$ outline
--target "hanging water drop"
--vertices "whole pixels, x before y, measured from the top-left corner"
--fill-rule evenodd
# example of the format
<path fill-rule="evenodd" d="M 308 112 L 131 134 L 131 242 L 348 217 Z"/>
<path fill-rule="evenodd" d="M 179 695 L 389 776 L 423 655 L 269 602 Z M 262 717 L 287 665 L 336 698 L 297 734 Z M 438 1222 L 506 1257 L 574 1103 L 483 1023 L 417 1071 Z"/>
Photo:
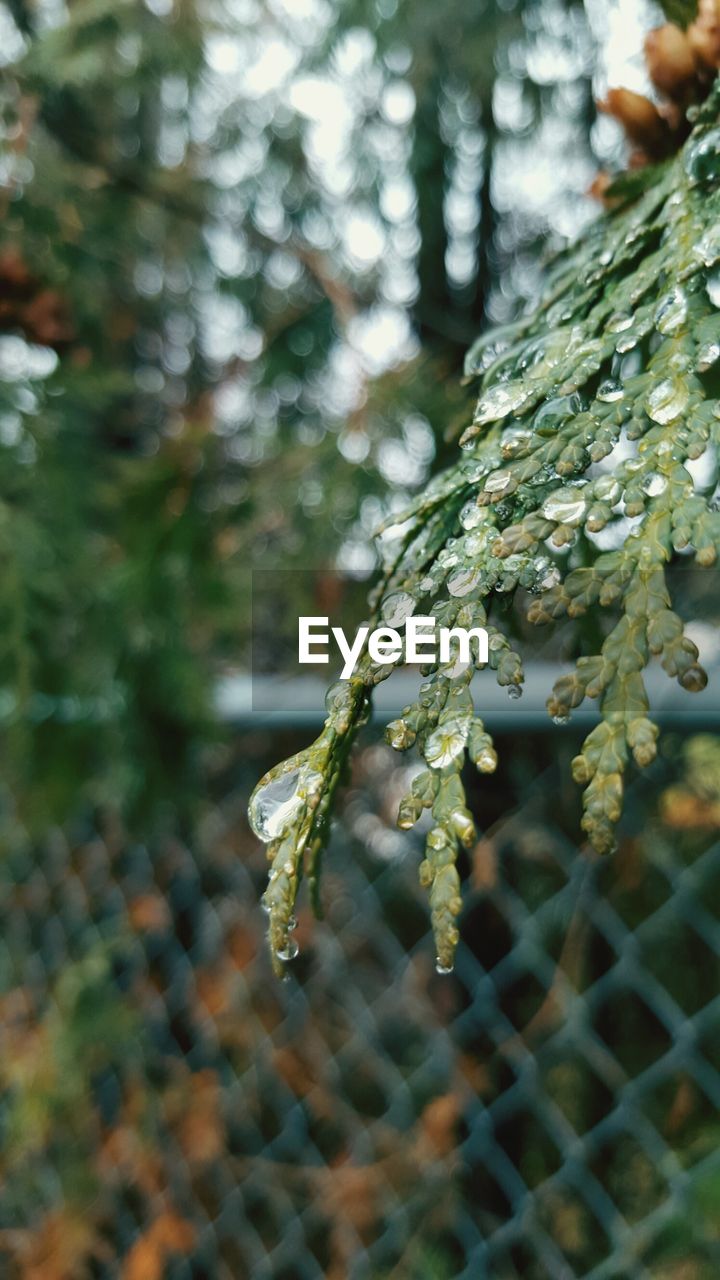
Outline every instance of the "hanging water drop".
<path fill-rule="evenodd" d="M 507 686 L 507 691 L 508 697 L 512 700 L 518 700 L 522 695 L 522 685 L 515 683 L 513 683 Z"/>
<path fill-rule="evenodd" d="M 249 821 L 253 831 L 258 838 L 266 843 L 281 837 L 286 833 L 305 804 L 305 796 L 301 787 L 301 769 L 297 767 L 286 772 L 280 773 L 257 786 L 251 797 L 248 810 Z"/>
<path fill-rule="evenodd" d="M 435 967 L 436 971 L 439 975 L 448 975 L 452 973 L 454 969 L 454 964 L 446 965 L 442 963 L 438 956 Z"/>
<path fill-rule="evenodd" d="M 299 953 L 299 945 L 295 939 L 288 937 L 285 946 L 277 952 L 278 958 L 282 961 L 287 962 L 291 961 L 297 957 Z"/>

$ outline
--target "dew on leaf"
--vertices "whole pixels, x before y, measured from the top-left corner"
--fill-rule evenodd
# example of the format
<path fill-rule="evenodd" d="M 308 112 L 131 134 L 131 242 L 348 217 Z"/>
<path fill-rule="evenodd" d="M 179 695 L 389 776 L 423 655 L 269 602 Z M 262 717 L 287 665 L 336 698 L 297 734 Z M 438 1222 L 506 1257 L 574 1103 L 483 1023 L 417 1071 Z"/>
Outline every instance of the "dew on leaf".
<path fill-rule="evenodd" d="M 407 592 L 397 592 L 386 597 L 381 606 L 382 617 L 389 627 L 396 627 L 403 623 L 412 615 L 415 605 L 415 598 Z"/>
<path fill-rule="evenodd" d="M 484 488 L 485 492 L 492 493 L 496 493 L 503 492 L 510 484 L 512 480 L 512 473 L 505 471 L 494 471 L 488 478 L 485 483 Z"/>
<path fill-rule="evenodd" d="M 548 497 L 543 505 L 543 514 L 550 520 L 565 524 L 575 524 L 581 520 L 587 508 L 587 501 L 582 497 L 578 496 L 577 491 L 569 489 L 561 489 Z"/>
<path fill-rule="evenodd" d="M 641 488 L 646 495 L 653 497 L 661 495 L 667 488 L 668 482 L 667 478 L 655 472 L 646 475 L 642 483 Z"/>
<path fill-rule="evenodd" d="M 529 393 L 527 384 L 522 379 L 508 383 L 495 385 L 483 394 L 478 403 L 474 417 L 474 424 L 480 425 L 501 419 L 513 413 L 523 405 L 528 398 Z"/>
<path fill-rule="evenodd" d="M 302 782 L 302 769 L 299 767 L 279 773 L 266 782 L 261 782 L 254 791 L 250 800 L 248 812 L 251 827 L 256 836 L 266 843 L 279 838 L 285 834 L 305 803 L 306 795 Z"/>
<path fill-rule="evenodd" d="M 705 372 L 715 364 L 720 356 L 720 343 L 716 342 L 708 342 L 699 347 L 697 351 L 696 362 L 696 370 L 699 372 Z"/>
<path fill-rule="evenodd" d="M 616 379 L 606 379 L 599 386 L 596 393 L 596 399 L 603 402 L 613 402 L 622 399 L 624 394 L 622 385 Z"/>
<path fill-rule="evenodd" d="M 720 223 L 708 229 L 693 247 L 693 251 L 705 267 L 711 268 L 720 258 Z"/>
<path fill-rule="evenodd" d="M 291 961 L 297 957 L 299 953 L 299 945 L 294 938 L 288 938 L 285 946 L 277 951 L 277 955 L 280 960 L 286 962 Z"/>
<path fill-rule="evenodd" d="M 424 755 L 428 764 L 437 769 L 444 768 L 460 755 L 464 749 L 467 736 L 467 723 L 459 721 L 447 721 L 435 729 L 426 740 L 424 748 Z"/>
<path fill-rule="evenodd" d="M 684 159 L 685 171 L 691 183 L 697 185 L 714 185 L 720 178 L 720 128 L 716 127 L 701 133 L 696 139 L 691 139 L 686 148 Z"/>
<path fill-rule="evenodd" d="M 720 308 L 720 271 L 716 271 L 707 277 L 706 286 L 706 290 L 709 298 L 713 306 Z"/>
<path fill-rule="evenodd" d="M 688 316 L 688 300 L 684 290 L 677 286 L 664 296 L 660 301 L 656 309 L 654 319 L 655 326 L 660 333 L 666 336 L 674 334 L 686 324 Z"/>
<path fill-rule="evenodd" d="M 460 512 L 459 518 L 461 526 L 467 530 L 471 530 L 481 524 L 485 517 L 484 513 L 477 503 L 471 500 L 464 505 Z"/>
<path fill-rule="evenodd" d="M 479 572 L 475 570 L 460 570 L 449 577 L 446 584 L 449 593 L 454 597 L 462 597 L 468 594 L 477 586 L 480 576 Z"/>
<path fill-rule="evenodd" d="M 665 425 L 675 420 L 683 411 L 687 404 L 688 394 L 686 387 L 680 382 L 669 379 L 664 379 L 653 387 L 646 400 L 646 410 L 650 418 L 661 425 Z"/>

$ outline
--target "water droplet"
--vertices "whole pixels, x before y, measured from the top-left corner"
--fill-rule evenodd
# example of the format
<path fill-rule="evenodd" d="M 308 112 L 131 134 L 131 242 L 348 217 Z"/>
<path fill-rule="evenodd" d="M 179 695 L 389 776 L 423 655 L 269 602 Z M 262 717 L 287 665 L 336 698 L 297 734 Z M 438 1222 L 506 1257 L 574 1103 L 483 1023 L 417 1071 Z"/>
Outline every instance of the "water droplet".
<path fill-rule="evenodd" d="M 299 946 L 296 939 L 288 937 L 286 944 L 282 949 L 278 950 L 277 955 L 280 960 L 287 962 L 291 961 L 296 958 L 299 953 Z"/>
<path fill-rule="evenodd" d="M 654 322 L 657 329 L 660 333 L 667 336 L 678 332 L 686 323 L 688 316 L 688 300 L 683 288 L 675 287 L 661 299 L 655 311 Z"/>
<path fill-rule="evenodd" d="M 543 505 L 542 510 L 547 519 L 566 524 L 578 524 L 587 510 L 587 501 L 579 495 L 577 490 L 567 489 L 561 489 L 550 495 Z"/>
<path fill-rule="evenodd" d="M 487 479 L 484 486 L 485 491 L 491 493 L 503 492 L 512 481 L 512 473 L 498 470 L 493 472 Z"/>
<path fill-rule="evenodd" d="M 325 697 L 325 707 L 328 714 L 339 713 L 349 710 L 352 698 L 352 687 L 349 681 L 344 680 L 340 680 L 331 685 L 327 691 Z"/>
<path fill-rule="evenodd" d="M 462 597 L 470 593 L 475 587 L 479 581 L 480 575 L 478 571 L 474 570 L 460 570 L 449 577 L 447 581 L 447 587 L 449 594 L 455 597 Z"/>
<path fill-rule="evenodd" d="M 503 434 L 501 442 L 501 452 L 503 459 L 509 459 L 517 455 L 532 439 L 532 433 L 522 428 L 511 428 L 506 429 Z"/>
<path fill-rule="evenodd" d="M 482 523 L 485 517 L 483 510 L 473 501 L 468 501 L 461 510 L 459 517 L 461 526 L 468 531 L 475 528 Z"/>
<path fill-rule="evenodd" d="M 509 698 L 513 700 L 519 699 L 522 695 L 522 686 L 518 684 L 511 684 L 507 686 L 507 693 Z"/>
<path fill-rule="evenodd" d="M 715 183 L 720 175 L 720 128 L 716 127 L 700 134 L 698 138 L 690 141 L 686 149 L 684 161 L 685 169 L 688 177 L 693 184 L 709 185 Z"/>
<path fill-rule="evenodd" d="M 556 397 L 547 401 L 542 405 L 534 416 L 533 423 L 534 430 L 542 436 L 553 435 L 564 421 L 582 412 L 583 404 L 579 395 L 575 394 L 568 396 Z"/>
<path fill-rule="evenodd" d="M 651 497 L 659 496 L 666 490 L 668 483 L 667 478 L 655 472 L 651 472 L 644 479 L 641 486 L 644 493 Z"/>
<path fill-rule="evenodd" d="M 708 229 L 694 246 L 693 251 L 706 268 L 712 267 L 720 258 L 720 224 L 716 224 Z"/>
<path fill-rule="evenodd" d="M 279 838 L 286 833 L 305 804 L 305 794 L 301 784 L 301 769 L 298 767 L 278 774 L 265 783 L 260 783 L 251 796 L 248 811 L 250 824 L 256 836 L 266 843 Z"/>
<path fill-rule="evenodd" d="M 708 342 L 698 348 L 695 367 L 698 372 L 704 372 L 711 368 L 717 361 L 720 357 L 720 343 L 714 342 Z"/>
<path fill-rule="evenodd" d="M 646 411 L 652 420 L 662 425 L 672 422 L 681 414 L 687 404 L 688 394 L 686 387 L 681 383 L 668 379 L 664 379 L 651 390 L 646 400 Z"/>
<path fill-rule="evenodd" d="M 634 315 L 625 313 L 614 313 L 608 320 L 605 326 L 607 331 L 611 333 L 621 332 L 627 329 L 633 324 Z"/>
<path fill-rule="evenodd" d="M 612 506 L 617 502 L 621 494 L 621 487 L 615 477 L 610 475 L 606 475 L 598 479 L 594 484 L 594 490 L 596 497 Z"/>
<path fill-rule="evenodd" d="M 714 307 L 720 308 L 720 271 L 716 271 L 707 277 L 706 286 L 706 290 L 709 298 Z"/>
<path fill-rule="evenodd" d="M 381 611 L 383 620 L 391 627 L 397 627 L 403 623 L 412 615 L 415 604 L 413 596 L 406 592 L 398 592 L 390 595 L 382 603 Z"/>
<path fill-rule="evenodd" d="M 460 755 L 464 749 L 467 736 L 468 726 L 468 721 L 454 721 L 450 720 L 438 726 L 429 736 L 425 743 L 424 754 L 427 763 L 437 769 L 444 768 Z"/>
<path fill-rule="evenodd" d="M 452 973 L 454 969 L 454 964 L 444 965 L 439 958 L 437 958 L 435 967 L 438 974 L 443 975 L 447 975 Z"/>
<path fill-rule="evenodd" d="M 554 725 L 560 726 L 568 724 L 570 721 L 570 715 L 566 714 L 558 714 L 551 717 Z"/>
<path fill-rule="evenodd" d="M 599 386 L 596 393 L 596 399 L 603 402 L 613 402 L 623 398 L 623 389 L 620 383 L 613 379 L 606 379 Z"/>
<path fill-rule="evenodd" d="M 501 419 L 514 412 L 522 406 L 528 398 L 529 390 L 526 383 L 522 380 L 516 380 L 512 382 L 494 385 L 480 397 L 474 417 L 474 424 L 480 425 Z"/>

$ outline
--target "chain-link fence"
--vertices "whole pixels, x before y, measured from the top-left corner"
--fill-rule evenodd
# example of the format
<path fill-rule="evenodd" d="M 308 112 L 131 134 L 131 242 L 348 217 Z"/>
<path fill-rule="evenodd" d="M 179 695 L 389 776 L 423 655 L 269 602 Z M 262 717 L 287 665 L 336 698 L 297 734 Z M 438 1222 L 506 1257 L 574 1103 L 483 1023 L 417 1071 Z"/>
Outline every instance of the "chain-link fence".
<path fill-rule="evenodd" d="M 2 1189 L 0 1247 L 8 1280 L 239 1280 L 541 1278 L 715 1277 L 720 1269 L 720 921 L 720 757 L 713 739 L 668 737 L 665 757 L 631 787 L 617 855 L 602 862 L 577 847 L 577 797 L 566 768 L 574 737 L 568 730 L 499 743 L 505 765 L 496 782 L 479 784 L 473 802 L 485 834 L 466 860 L 462 942 L 454 975 L 436 975 L 425 900 L 416 875 L 421 835 L 396 832 L 392 820 L 408 771 L 372 733 L 364 744 L 324 872 L 325 923 L 299 911 L 299 954 L 283 984 L 271 978 L 258 902 L 264 871 L 262 852 L 246 831 L 243 812 L 248 786 L 265 764 L 296 744 L 258 733 L 241 735 L 231 780 L 192 843 L 165 834 L 146 848 L 102 816 L 35 849 L 15 839 L 2 873 Z"/>

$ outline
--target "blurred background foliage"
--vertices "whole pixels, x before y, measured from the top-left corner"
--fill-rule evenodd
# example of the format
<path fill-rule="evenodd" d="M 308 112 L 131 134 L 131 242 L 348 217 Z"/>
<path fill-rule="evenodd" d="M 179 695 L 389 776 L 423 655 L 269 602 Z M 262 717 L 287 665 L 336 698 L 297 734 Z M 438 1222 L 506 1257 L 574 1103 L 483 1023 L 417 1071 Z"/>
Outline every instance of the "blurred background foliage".
<path fill-rule="evenodd" d="M 598 163 L 619 153 L 613 124 L 594 120 L 591 86 L 594 44 L 581 5 L 555 0 L 542 5 L 254 0 L 211 4 L 85 0 L 71 6 L 15 1 L 1 12 L 4 223 L 0 243 L 0 421 L 2 453 L 2 713 L 9 749 L 5 776 L 24 823 L 53 820 L 86 796 L 147 813 L 159 800 L 184 805 L 202 788 L 210 677 L 221 667 L 247 665 L 251 567 L 332 567 L 369 573 L 376 559 L 370 536 L 381 518 L 404 503 L 467 420 L 471 400 L 457 377 L 463 352 L 481 325 L 509 320 L 538 292 L 541 247 L 577 230 L 596 211 L 584 194 Z"/>
<path fill-rule="evenodd" d="M 301 958 L 287 986 L 271 983 L 258 907 L 265 861 L 244 820 L 248 790 L 263 768 L 300 741 L 254 729 L 233 740 L 213 722 L 213 679 L 250 661 L 250 570 L 336 567 L 371 574 L 374 526 L 420 488 L 471 415 L 459 364 L 482 325 L 509 321 L 539 293 L 542 257 L 597 214 L 585 193 L 598 167 L 620 162 L 619 131 L 591 105 L 613 52 L 622 58 L 656 12 L 644 3 L 396 0 L 10 0 L 0 11 L 0 452 L 0 663 L 2 900 L 0 938 L 0 1267 L 13 1280 L 294 1280 L 298 1277 L 447 1280 L 462 1273 L 534 1280 L 586 1273 L 613 1254 L 616 1276 L 696 1280 L 718 1274 L 717 1173 L 703 1164 L 689 1214 L 675 1191 L 717 1146 L 717 907 L 720 768 L 712 740 L 675 741 L 631 802 L 619 852 L 577 911 L 576 796 L 547 739 L 508 742 L 513 775 L 486 795 L 485 838 L 468 857 L 469 897 L 456 978 L 437 980 L 414 868 L 418 849 L 393 826 L 407 771 L 369 731 L 356 761 L 345 822 L 328 857 L 330 926 L 300 914 Z M 669 927 L 664 908 L 678 884 L 697 917 Z M 672 1038 L 682 1016 L 695 1019 L 680 1057 Z M 583 1153 L 584 1193 L 575 1134 L 596 1134 Z M 627 1234 L 660 1208 L 660 1227 Z M 629 83 L 645 87 L 639 61 L 629 61 Z M 649 943 L 638 953 L 634 935 L 647 919 Z"/>

